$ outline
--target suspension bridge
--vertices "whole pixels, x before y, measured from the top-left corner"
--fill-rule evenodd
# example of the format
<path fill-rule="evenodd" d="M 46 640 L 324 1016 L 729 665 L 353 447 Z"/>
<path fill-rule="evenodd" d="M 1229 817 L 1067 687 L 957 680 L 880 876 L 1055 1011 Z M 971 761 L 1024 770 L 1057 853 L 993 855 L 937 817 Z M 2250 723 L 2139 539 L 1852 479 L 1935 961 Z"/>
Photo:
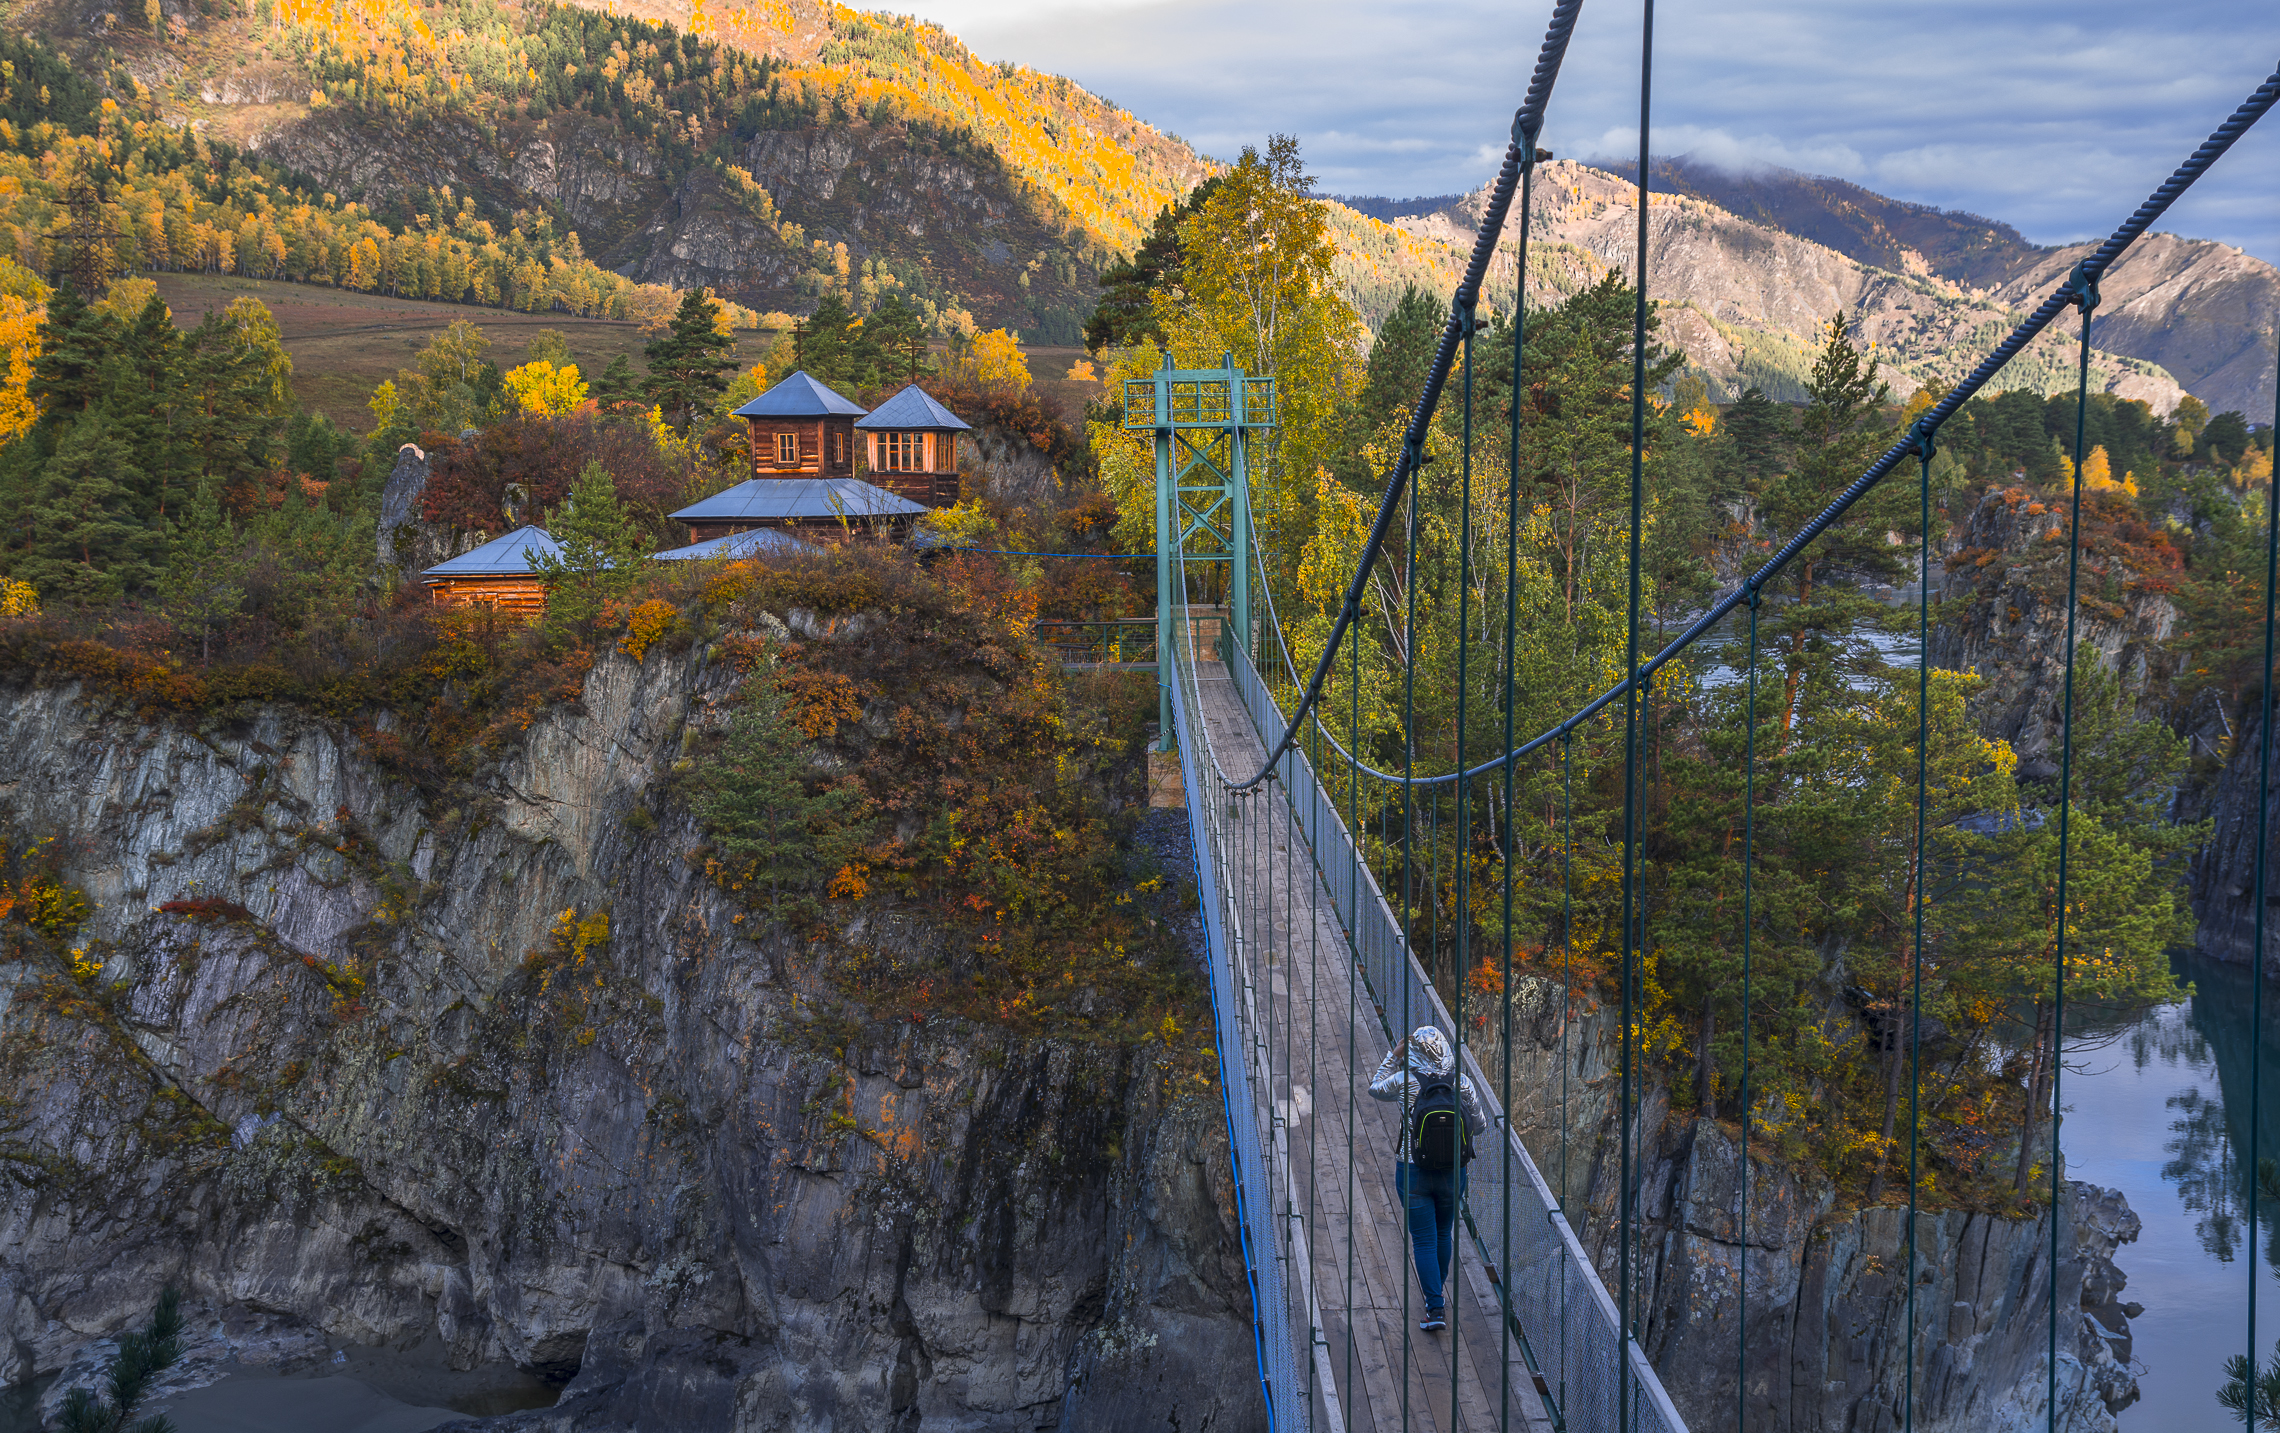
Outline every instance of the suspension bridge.
<path fill-rule="evenodd" d="M 1757 809 L 1758 609 L 1765 588 L 1882 481 L 1912 467 L 1920 501 L 1914 872 L 1924 871 L 1932 461 L 1942 425 L 2068 310 L 2080 315 L 2072 514 L 2078 520 L 2092 314 L 2102 276 L 2280 97 L 2276 71 L 1973 370 L 1759 567 L 1655 653 L 1642 651 L 1641 576 L 1648 374 L 1648 199 L 1654 5 L 1641 32 L 1637 281 L 1632 343 L 1627 631 L 1622 679 L 1541 732 L 1515 731 L 1513 581 L 1458 624 L 1503 622 L 1497 749 L 1468 752 L 1465 702 L 1478 684 L 1459 671 L 1454 755 L 1425 770 L 1416 736 L 1416 573 L 1394 571 L 1408 611 L 1382 614 L 1402 663 L 1402 710 L 1401 770 L 1378 770 L 1338 739 L 1338 699 L 1351 703 L 1348 736 L 1362 729 L 1361 629 L 1373 575 L 1417 561 L 1419 469 L 1453 374 L 1463 490 L 1459 570 L 1470 575 L 1477 542 L 1515 542 L 1521 516 L 1518 409 L 1502 456 L 1506 532 L 1474 532 L 1475 442 L 1474 353 L 1491 262 L 1517 197 L 1521 221 L 1510 330 L 1515 375 L 1525 354 L 1528 215 L 1537 141 L 1583 0 L 1558 0 L 1440 340 L 1332 625 L 1303 663 L 1277 612 L 1250 499 L 1253 453 L 1277 425 L 1275 381 L 1236 368 L 1163 369 L 1124 388 L 1124 427 L 1155 444 L 1158 609 L 1154 633 L 1165 751 L 1176 751 L 1193 844 L 1261 1385 L 1272 1428 L 1682 1433 L 1688 1426 L 1643 1350 L 1652 1250 L 1642 1249 L 1638 1136 L 1645 1081 L 1634 1063 L 1645 924 L 1640 852 L 1642 700 L 1656 674 L 1739 612 L 1746 621 L 1750 729 L 1743 822 L 1741 1000 L 1749 1008 L 1750 830 Z M 1515 1081 L 1512 860 L 1501 859 L 1501 890 L 1472 890 L 1473 862 L 1439 871 L 1441 826 L 1508 844 L 1524 763 L 1562 789 L 1585 731 L 1621 732 L 1621 923 L 1615 934 L 1619 1068 L 1610 1133 L 1570 1150 L 1575 983 L 1561 989 L 1557 1059 L 1532 1065 L 1538 1089 Z M 1457 1062 L 1485 1105 L 1487 1128 L 1465 1177 L 1445 1331 L 1420 1332 L 1421 1297 L 1393 1172 L 1407 1109 L 1369 1096 L 1376 1061 L 1401 1035 L 1428 1023 L 1457 1037 Z M 1927 1355 L 1949 1312 L 1918 1308 L 1915 1276 L 1907 1278 L 1897 1385 L 1867 1426 L 1913 1430 Z M 2073 1422 L 2086 1392 L 2062 1385 L 2061 1219 L 2050 1217 L 2048 1262 L 2022 1299 L 2046 1303 L 2048 1395 L 2037 1418 L 2054 1433 Z M 2067 909 L 2067 824 L 2073 800 L 2074 615 L 2082 551 L 2070 521 L 2064 718 L 2058 793 L 2058 908 Z M 1751 1382 L 1786 1384 L 1791 1371 L 1749 1369 L 1746 1318 L 1738 1318 L 1734 1404 L 1694 1411 L 1695 1425 L 1746 1429 L 1768 1421 Z M 1922 1082 L 1923 900 L 1916 900 L 1908 1030 L 1911 1127 Z M 1732 1274 L 1736 1307 L 1748 1306 L 1751 1153 L 1742 1139 Z M 2264 665 L 2273 664 L 2273 584 L 2280 575 L 2280 505 L 2268 504 Z M 2256 949 L 2264 947 L 2267 800 L 2258 801 Z M 1918 1173 L 1909 1139 L 1906 1267 L 1918 1271 Z M 1573 795 L 1556 866 L 1572 900 Z M 2269 795 L 2272 691 L 2265 682 L 2261 796 Z M 2057 1120 L 2049 1120 L 2049 1208 L 2060 1202 Z M 1558 1141 L 1541 1165 L 1521 1136 L 1553 1127 Z M 2063 1017 L 2068 955 L 2062 932 L 2052 971 Z M 1612 1185 L 1611 1207 L 1593 1215 L 1578 1196 Z M 1748 1044 L 1744 1044 L 1740 1109 L 1750 1110 Z M 2243 1348 L 2257 1355 L 2252 1295 Z M 1474 944 L 1496 978 L 1479 983 Z M 1125 665 L 1122 636 L 1104 664 Z"/>

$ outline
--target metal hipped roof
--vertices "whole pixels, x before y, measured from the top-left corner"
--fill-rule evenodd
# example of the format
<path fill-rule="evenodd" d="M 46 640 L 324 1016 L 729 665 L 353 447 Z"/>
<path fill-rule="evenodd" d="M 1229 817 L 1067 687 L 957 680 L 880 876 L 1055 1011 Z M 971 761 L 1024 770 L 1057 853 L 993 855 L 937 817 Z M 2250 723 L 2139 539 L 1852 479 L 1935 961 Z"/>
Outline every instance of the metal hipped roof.
<path fill-rule="evenodd" d="M 481 545 L 471 551 L 425 570 L 421 575 L 428 578 L 449 578 L 491 576 L 530 576 L 539 574 L 533 554 L 544 553 L 559 558 L 564 554 L 560 544 L 540 527 L 527 525 Z"/>
<path fill-rule="evenodd" d="M 719 538 L 656 553 L 654 559 L 671 561 L 716 559 L 741 560 L 789 555 L 814 551 L 813 546 L 779 530 L 769 529 L 753 529 Z"/>
<path fill-rule="evenodd" d="M 885 429 L 941 431 L 965 431 L 971 428 L 915 383 L 907 386 L 868 415 L 855 423 L 855 427 L 868 430 Z"/>
<path fill-rule="evenodd" d="M 831 416 L 861 417 L 867 411 L 848 399 L 802 370 L 794 372 L 734 412 L 737 417 L 816 418 Z"/>
<path fill-rule="evenodd" d="M 709 521 L 750 521 L 901 517 L 927 512 L 926 508 L 857 478 L 754 478 L 670 514 L 671 519 L 686 522 Z"/>

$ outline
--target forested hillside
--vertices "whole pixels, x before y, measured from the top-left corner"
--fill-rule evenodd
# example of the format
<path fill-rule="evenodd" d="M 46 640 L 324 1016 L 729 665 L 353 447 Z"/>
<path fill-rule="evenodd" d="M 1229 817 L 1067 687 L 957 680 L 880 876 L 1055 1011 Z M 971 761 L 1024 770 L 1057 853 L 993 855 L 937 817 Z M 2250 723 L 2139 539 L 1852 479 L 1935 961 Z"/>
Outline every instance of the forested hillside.
<path fill-rule="evenodd" d="M 60 59 L 19 40 L 18 69 L 71 74 L 73 102 L 47 117 L 101 147 L 128 136 L 121 193 L 169 246 L 143 241 L 127 261 L 303 278 L 390 293 L 540 307 L 612 302 L 611 281 L 583 271 L 586 256 L 639 282 L 704 287 L 754 308 L 803 313 L 830 292 L 862 309 L 897 292 L 941 333 L 1010 326 L 1036 342 L 1070 342 L 1092 302 L 1092 276 L 1156 208 L 1207 172 L 1192 151 L 1061 79 L 982 63 L 941 30 L 835 12 L 686 14 L 686 28 L 558 6 L 517 7 L 479 0 L 436 9 L 386 0 L 320 5 L 284 0 L 243 15 L 188 6 L 158 16 L 85 16 L 61 6 L 26 7 L 27 29 L 59 47 Z M 176 220 L 169 235 L 148 198 L 176 168 L 230 172 L 245 172 L 230 212 Z M 57 191 L 14 218 L 20 254 L 36 269 L 36 235 L 55 226 Z M 67 159 L 45 187 L 67 185 L 82 167 Z"/>

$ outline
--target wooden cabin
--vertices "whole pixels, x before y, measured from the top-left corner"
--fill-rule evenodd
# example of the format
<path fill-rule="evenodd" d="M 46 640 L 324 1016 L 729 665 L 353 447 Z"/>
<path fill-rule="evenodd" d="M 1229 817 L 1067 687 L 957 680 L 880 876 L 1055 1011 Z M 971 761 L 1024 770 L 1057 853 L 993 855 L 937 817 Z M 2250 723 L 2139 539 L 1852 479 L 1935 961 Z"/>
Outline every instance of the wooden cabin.
<path fill-rule="evenodd" d="M 823 537 L 859 532 L 898 537 L 908 532 L 914 518 L 926 508 L 852 476 L 838 479 L 792 476 L 754 478 L 670 514 L 672 519 L 687 524 L 692 545 L 756 529 L 781 529 Z"/>
<path fill-rule="evenodd" d="M 747 421 L 753 477 L 787 477 L 854 478 L 856 474 L 854 420 L 864 416 L 865 410 L 803 371 L 798 370 L 734 412 Z"/>
<path fill-rule="evenodd" d="M 954 506 L 961 496 L 957 457 L 959 435 L 971 428 L 917 385 L 912 383 L 853 425 L 865 444 L 865 462 L 876 484 L 930 509 Z"/>
<path fill-rule="evenodd" d="M 526 525 L 423 572 L 420 576 L 437 604 L 447 606 L 488 606 L 502 613 L 533 620 L 544 614 L 546 599 L 543 579 L 533 559 L 540 552 L 560 559 L 563 549 L 543 528 Z"/>

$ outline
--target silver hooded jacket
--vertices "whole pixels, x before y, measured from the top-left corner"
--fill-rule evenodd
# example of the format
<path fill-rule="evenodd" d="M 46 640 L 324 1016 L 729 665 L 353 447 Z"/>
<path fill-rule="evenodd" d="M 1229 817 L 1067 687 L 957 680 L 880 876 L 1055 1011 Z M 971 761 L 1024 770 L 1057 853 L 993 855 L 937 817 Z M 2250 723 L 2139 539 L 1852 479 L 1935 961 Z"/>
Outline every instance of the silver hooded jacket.
<path fill-rule="evenodd" d="M 1375 1100 L 1400 1103 L 1404 1110 L 1412 1107 L 1417 1097 L 1420 1076 L 1448 1076 L 1455 1068 L 1454 1052 L 1446 1036 L 1434 1026 L 1426 1025 L 1415 1030 L 1407 1041 L 1406 1061 L 1397 1062 L 1396 1052 L 1389 1051 L 1372 1076 L 1368 1091 Z M 1456 1081 L 1460 1106 L 1468 1131 L 1477 1139 L 1487 1126 L 1475 1089 L 1468 1078 L 1460 1075 Z M 1410 1133 L 1407 1121 L 1403 1119 L 1396 1159 L 1408 1161 Z"/>

